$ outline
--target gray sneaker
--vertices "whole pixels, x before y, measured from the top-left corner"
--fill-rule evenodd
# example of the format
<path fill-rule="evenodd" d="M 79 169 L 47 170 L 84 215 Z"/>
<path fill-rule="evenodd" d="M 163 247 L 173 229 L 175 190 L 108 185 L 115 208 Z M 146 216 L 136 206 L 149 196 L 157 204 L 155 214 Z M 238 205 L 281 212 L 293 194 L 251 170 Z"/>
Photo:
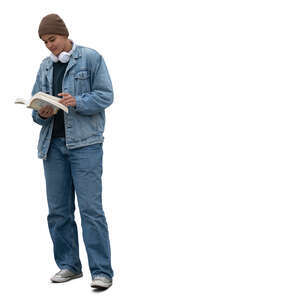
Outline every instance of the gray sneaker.
<path fill-rule="evenodd" d="M 83 275 L 82 273 L 78 273 L 76 274 L 71 271 L 66 269 L 62 269 L 52 277 L 51 276 L 51 281 L 56 283 L 60 283 L 68 281 L 74 279 L 82 277 Z"/>
<path fill-rule="evenodd" d="M 91 285 L 92 288 L 96 288 L 99 289 L 104 290 L 108 288 L 112 285 L 112 279 L 110 279 L 106 277 L 98 275 L 96 275 L 93 279 Z"/>

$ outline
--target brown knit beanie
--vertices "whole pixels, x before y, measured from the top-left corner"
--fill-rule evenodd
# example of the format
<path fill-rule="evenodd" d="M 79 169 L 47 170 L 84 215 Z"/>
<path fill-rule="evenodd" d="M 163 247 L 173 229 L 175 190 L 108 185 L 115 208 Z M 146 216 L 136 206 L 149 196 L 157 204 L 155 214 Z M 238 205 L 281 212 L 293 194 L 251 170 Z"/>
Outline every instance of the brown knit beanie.
<path fill-rule="evenodd" d="M 45 34 L 55 34 L 64 35 L 68 37 L 69 35 L 68 29 L 67 28 L 63 20 L 56 14 L 50 14 L 48 15 L 47 15 L 42 19 L 40 23 L 38 32 L 40 37 Z"/>

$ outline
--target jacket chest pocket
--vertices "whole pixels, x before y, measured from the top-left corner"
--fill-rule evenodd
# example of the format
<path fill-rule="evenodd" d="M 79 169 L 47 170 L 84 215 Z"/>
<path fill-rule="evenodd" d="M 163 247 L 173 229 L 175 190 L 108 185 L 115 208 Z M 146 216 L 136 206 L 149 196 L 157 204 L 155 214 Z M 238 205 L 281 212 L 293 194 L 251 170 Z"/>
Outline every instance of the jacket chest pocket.
<path fill-rule="evenodd" d="M 91 91 L 90 78 L 90 72 L 86 70 L 82 70 L 74 74 L 75 90 L 76 95 L 79 95 L 86 92 L 90 92 Z"/>

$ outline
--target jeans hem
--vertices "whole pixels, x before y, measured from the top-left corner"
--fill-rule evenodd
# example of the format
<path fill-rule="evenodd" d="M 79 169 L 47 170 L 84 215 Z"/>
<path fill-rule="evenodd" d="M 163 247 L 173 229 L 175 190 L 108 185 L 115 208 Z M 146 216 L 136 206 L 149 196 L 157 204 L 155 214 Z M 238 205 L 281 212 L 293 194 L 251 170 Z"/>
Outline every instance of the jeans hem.
<path fill-rule="evenodd" d="M 111 277 L 105 273 L 95 273 L 97 274 L 92 274 L 92 279 L 94 279 L 94 277 L 98 276 L 102 276 L 110 280 L 112 280 L 112 277 Z"/>

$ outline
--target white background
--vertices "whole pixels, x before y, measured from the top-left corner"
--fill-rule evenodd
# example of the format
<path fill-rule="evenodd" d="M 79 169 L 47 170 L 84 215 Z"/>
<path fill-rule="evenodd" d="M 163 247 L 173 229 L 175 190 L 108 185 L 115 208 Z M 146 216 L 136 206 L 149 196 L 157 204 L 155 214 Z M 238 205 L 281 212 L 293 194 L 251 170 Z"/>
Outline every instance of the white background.
<path fill-rule="evenodd" d="M 5 299 L 39 298 L 48 299 L 89 299 L 96 296 L 105 299 L 299 299 L 300 263 L 300 191 L 299 92 L 300 62 L 299 58 L 300 10 L 299 1 L 213 1 L 132 1 L 11 1 L 0 6 L 1 40 L 0 44 L 1 66 L 1 136 L 0 159 L 1 177 L 0 232 L 1 239 L 0 298 Z M 12 103 L 18 97 L 29 98 L 40 62 L 49 53 L 37 33 L 39 22 L 47 13 L 57 13 L 63 18 L 75 43 L 96 49 L 105 59 L 114 86 L 115 102 L 107 111 L 103 164 L 103 204 L 109 228 L 112 251 L 112 263 L 115 274 L 113 288 L 100 294 L 92 292 L 86 254 L 80 230 L 80 250 L 84 277 L 64 284 L 51 284 L 49 279 L 58 269 L 55 264 L 46 220 L 48 212 L 42 163 L 36 150 L 40 126 L 32 122 L 30 110 Z M 76 209 L 76 220 L 80 229 L 79 215 Z"/>

